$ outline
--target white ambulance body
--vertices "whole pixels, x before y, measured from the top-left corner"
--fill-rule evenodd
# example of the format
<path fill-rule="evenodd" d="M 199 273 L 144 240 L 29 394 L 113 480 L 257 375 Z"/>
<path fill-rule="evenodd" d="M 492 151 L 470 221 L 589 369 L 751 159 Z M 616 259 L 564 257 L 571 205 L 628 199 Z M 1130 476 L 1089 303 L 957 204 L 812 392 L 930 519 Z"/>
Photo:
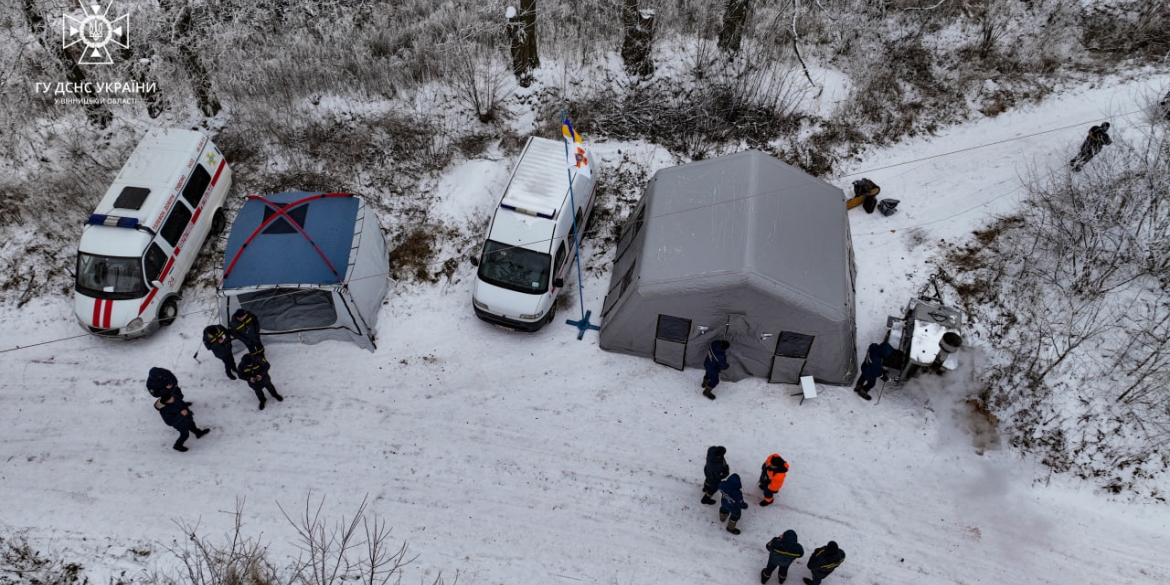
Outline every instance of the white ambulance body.
<path fill-rule="evenodd" d="M 591 175 L 568 169 L 565 146 L 562 141 L 531 137 L 524 148 L 490 224 L 484 246 L 479 257 L 473 257 L 473 263 L 478 267 L 472 298 L 475 314 L 482 320 L 507 329 L 532 332 L 538 330 L 554 318 L 556 297 L 571 271 L 576 252 L 574 232 L 579 228 L 583 233 L 593 208 L 598 167 L 591 161 Z M 572 195 L 569 188 L 570 175 L 572 179 Z"/>
<path fill-rule="evenodd" d="M 139 143 L 86 223 L 79 246 L 75 287 L 75 313 L 82 326 L 92 334 L 123 339 L 144 336 L 173 322 L 178 313 L 179 290 L 209 233 L 221 231 L 225 223 L 223 207 L 231 182 L 231 171 L 218 148 L 204 135 L 197 131 L 153 129 Z"/>

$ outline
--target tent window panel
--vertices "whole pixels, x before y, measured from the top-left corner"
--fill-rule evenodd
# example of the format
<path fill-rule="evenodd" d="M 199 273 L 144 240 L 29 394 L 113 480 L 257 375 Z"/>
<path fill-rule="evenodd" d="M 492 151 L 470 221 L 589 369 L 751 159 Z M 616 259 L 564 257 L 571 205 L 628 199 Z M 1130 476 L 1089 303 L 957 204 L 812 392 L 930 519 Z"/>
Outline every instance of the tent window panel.
<path fill-rule="evenodd" d="M 301 205 L 287 212 L 277 219 L 272 221 L 263 231 L 264 234 L 288 234 L 299 233 L 299 230 L 288 222 L 289 217 L 303 230 L 309 207 L 308 205 Z M 277 213 L 270 205 L 266 204 L 263 213 L 263 220 L 266 221 Z M 286 207 L 286 204 L 278 204 L 274 204 L 281 208 Z"/>
<path fill-rule="evenodd" d="M 640 230 L 645 220 L 645 205 L 642 205 L 632 221 L 627 222 L 619 241 L 615 260 L 622 257 L 629 245 Z"/>
<path fill-rule="evenodd" d="M 803 359 L 807 358 L 815 337 L 799 333 L 785 331 L 780 334 L 774 355 L 781 357 L 787 357 Z"/>
<path fill-rule="evenodd" d="M 632 280 L 632 276 L 635 268 L 636 262 L 632 263 L 630 267 L 622 278 L 620 285 L 619 292 L 619 297 L 623 296 L 627 290 Z"/>
<path fill-rule="evenodd" d="M 182 192 L 183 198 L 193 207 L 198 207 L 205 191 L 210 183 L 211 177 L 201 164 L 196 164 L 191 176 Z"/>
<path fill-rule="evenodd" d="M 332 291 L 311 289 L 307 290 L 276 288 L 238 295 L 238 301 L 241 306 L 255 314 L 259 320 L 263 331 L 270 332 L 292 331 L 334 326 L 338 320 Z"/>
<path fill-rule="evenodd" d="M 692 321 L 688 319 L 659 314 L 656 333 L 656 338 L 662 340 L 680 343 L 687 343 L 691 327 Z"/>
<path fill-rule="evenodd" d="M 190 209 L 182 203 L 176 201 L 174 208 L 164 224 L 160 232 L 165 241 L 173 247 L 177 244 L 181 236 L 191 219 L 192 213 Z"/>

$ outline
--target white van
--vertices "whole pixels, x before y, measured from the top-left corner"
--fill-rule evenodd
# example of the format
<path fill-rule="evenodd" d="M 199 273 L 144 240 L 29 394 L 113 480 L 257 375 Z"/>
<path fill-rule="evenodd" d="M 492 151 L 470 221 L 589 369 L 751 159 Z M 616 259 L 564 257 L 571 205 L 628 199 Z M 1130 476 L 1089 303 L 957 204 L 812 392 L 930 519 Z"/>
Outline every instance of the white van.
<path fill-rule="evenodd" d="M 130 156 L 83 229 L 78 252 L 75 283 L 75 313 L 83 328 L 96 335 L 121 338 L 141 337 L 172 323 L 178 314 L 179 289 L 209 233 L 221 231 L 226 223 L 222 207 L 231 184 L 231 172 L 222 154 L 204 134 L 195 131 L 150 129 Z"/>
<path fill-rule="evenodd" d="M 481 255 L 471 261 L 478 269 L 473 288 L 473 305 L 476 315 L 482 320 L 512 330 L 535 331 L 554 319 L 556 294 L 562 289 L 575 257 L 574 222 L 583 231 L 593 208 L 598 167 L 590 163 L 592 177 L 568 168 L 564 142 L 532 137 L 524 148 L 490 224 Z M 570 172 L 573 180 L 572 199 L 569 188 Z"/>

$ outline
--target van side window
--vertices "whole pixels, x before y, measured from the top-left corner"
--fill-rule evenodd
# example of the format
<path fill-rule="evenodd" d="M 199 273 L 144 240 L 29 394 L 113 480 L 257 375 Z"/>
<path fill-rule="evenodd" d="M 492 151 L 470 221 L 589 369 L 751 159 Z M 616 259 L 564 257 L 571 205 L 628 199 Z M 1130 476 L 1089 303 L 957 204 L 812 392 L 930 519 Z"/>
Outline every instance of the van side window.
<path fill-rule="evenodd" d="M 176 201 L 174 208 L 159 232 L 165 240 L 173 247 L 177 244 L 183 232 L 190 221 L 192 214 L 191 210 L 187 206 L 180 202 Z"/>
<path fill-rule="evenodd" d="M 205 191 L 210 182 L 210 175 L 204 168 L 202 164 L 196 164 L 189 180 L 183 190 L 182 195 L 185 200 L 193 207 L 198 207 Z"/>
<path fill-rule="evenodd" d="M 157 243 L 151 243 L 146 252 L 144 258 L 144 272 L 147 282 L 152 282 L 159 279 L 168 257 L 166 253 L 159 247 Z"/>
<path fill-rule="evenodd" d="M 574 223 L 571 229 L 569 237 L 569 241 L 575 244 L 577 241 L 577 230 L 581 227 L 583 211 L 579 209 L 576 214 Z"/>
<path fill-rule="evenodd" d="M 565 244 L 563 241 L 560 245 L 556 254 L 554 266 L 554 274 L 559 275 L 567 256 L 567 249 Z"/>

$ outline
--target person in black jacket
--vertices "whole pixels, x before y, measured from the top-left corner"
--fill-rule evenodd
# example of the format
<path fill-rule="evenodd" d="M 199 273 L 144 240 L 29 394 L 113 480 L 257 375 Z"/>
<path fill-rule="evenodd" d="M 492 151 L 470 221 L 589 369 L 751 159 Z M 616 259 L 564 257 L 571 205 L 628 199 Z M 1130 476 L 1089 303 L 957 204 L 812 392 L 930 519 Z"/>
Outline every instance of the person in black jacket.
<path fill-rule="evenodd" d="M 263 390 L 267 389 L 273 398 L 279 401 L 283 401 L 283 397 L 277 392 L 268 373 L 270 366 L 267 361 L 262 355 L 252 354 L 245 354 L 239 362 L 239 372 L 253 390 L 259 400 L 259 410 L 265 409 L 266 400 Z"/>
<path fill-rule="evenodd" d="M 1111 144 L 1111 139 L 1107 133 L 1110 127 L 1109 122 L 1104 122 L 1100 125 L 1091 127 L 1087 136 L 1081 146 L 1078 155 L 1070 161 L 1070 165 L 1073 171 L 1077 172 L 1081 170 L 1085 164 L 1095 157 L 1105 145 Z"/>
<path fill-rule="evenodd" d="M 258 317 L 252 313 L 240 307 L 233 315 L 231 322 L 231 334 L 233 338 L 241 340 L 248 349 L 248 353 L 255 354 L 259 354 L 264 350 Z"/>
<path fill-rule="evenodd" d="M 741 479 L 737 474 L 732 474 L 719 484 L 721 495 L 719 515 L 721 523 L 730 519 L 726 527 L 727 531 L 737 535 L 741 532 L 736 525 L 742 514 L 742 509 L 746 509 L 748 505 L 743 499 Z"/>
<path fill-rule="evenodd" d="M 761 583 L 765 585 L 770 578 L 773 571 L 777 571 L 778 583 L 783 584 L 786 580 L 789 567 L 797 559 L 803 557 L 804 553 L 803 547 L 798 542 L 797 534 L 791 529 L 785 531 L 782 535 L 772 539 L 765 547 L 769 554 L 767 566 L 761 572 Z"/>
<path fill-rule="evenodd" d="M 835 541 L 829 541 L 825 547 L 815 549 L 808 561 L 808 568 L 812 574 L 812 578 L 804 578 L 803 580 L 806 585 L 820 585 L 821 581 L 843 562 L 845 558 L 845 553 L 840 549 Z"/>
<path fill-rule="evenodd" d="M 146 384 L 148 391 L 153 397 L 158 398 L 164 394 L 171 394 L 180 401 L 184 400 L 183 393 L 174 374 L 165 368 L 153 367 L 149 370 Z"/>
<path fill-rule="evenodd" d="M 712 497 L 719 488 L 720 482 L 729 475 L 729 468 L 724 458 L 726 453 L 726 448 L 722 446 L 710 446 L 707 452 L 706 463 L 704 469 L 705 481 L 703 487 L 704 494 L 700 503 L 707 505 L 712 505 L 717 502 Z"/>
<path fill-rule="evenodd" d="M 872 399 L 868 392 L 875 386 L 879 376 L 884 382 L 889 379 L 884 370 L 883 361 L 895 350 L 887 341 L 880 344 L 871 343 L 867 350 L 867 355 L 862 365 L 860 376 L 855 386 L 855 392 L 867 401 Z"/>
<path fill-rule="evenodd" d="M 726 352 L 730 347 L 730 343 L 725 340 L 716 340 L 711 342 L 708 353 L 704 361 L 705 375 L 702 382 L 703 395 L 713 401 L 716 397 L 713 393 L 714 388 L 719 384 L 720 372 L 728 369 L 729 365 L 726 358 Z"/>
<path fill-rule="evenodd" d="M 172 449 L 185 453 L 189 449 L 183 445 L 188 438 L 193 431 L 197 438 L 201 438 L 211 430 L 198 428 L 194 420 L 189 404 L 172 394 L 163 391 L 154 406 L 159 411 L 162 418 L 166 424 L 176 429 L 180 434 Z"/>
<path fill-rule="evenodd" d="M 225 372 L 229 379 L 235 380 L 238 370 L 234 358 L 231 339 L 226 328 L 221 325 L 215 324 L 205 328 L 203 334 L 203 344 L 208 349 L 219 359 L 223 361 L 225 368 Z"/>

